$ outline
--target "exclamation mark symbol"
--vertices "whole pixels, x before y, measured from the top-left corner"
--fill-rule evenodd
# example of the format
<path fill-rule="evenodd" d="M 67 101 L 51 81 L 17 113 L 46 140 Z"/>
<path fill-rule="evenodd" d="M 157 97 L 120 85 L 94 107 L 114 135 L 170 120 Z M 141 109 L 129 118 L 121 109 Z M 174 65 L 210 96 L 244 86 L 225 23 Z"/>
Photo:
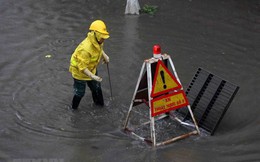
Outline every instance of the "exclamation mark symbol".
<path fill-rule="evenodd" d="M 163 88 L 166 89 L 167 87 L 167 85 L 165 83 L 164 71 L 162 70 L 161 69 L 160 73 L 163 83 L 164 83 Z"/>

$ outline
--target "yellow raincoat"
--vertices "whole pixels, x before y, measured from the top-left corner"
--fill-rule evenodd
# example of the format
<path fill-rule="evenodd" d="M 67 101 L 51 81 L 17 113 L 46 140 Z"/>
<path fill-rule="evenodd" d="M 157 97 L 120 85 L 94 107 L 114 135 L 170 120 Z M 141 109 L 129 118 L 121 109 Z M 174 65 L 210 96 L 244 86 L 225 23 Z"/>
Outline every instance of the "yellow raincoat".
<path fill-rule="evenodd" d="M 78 46 L 74 52 L 71 57 L 69 70 L 72 74 L 72 77 L 79 80 L 92 80 L 91 78 L 84 73 L 84 69 L 88 68 L 88 70 L 92 72 L 94 74 L 96 74 L 97 66 L 99 63 L 102 56 L 103 50 L 103 43 L 101 44 L 98 43 L 95 36 L 95 32 L 91 31 L 93 32 L 89 32 L 87 38 L 82 41 Z"/>

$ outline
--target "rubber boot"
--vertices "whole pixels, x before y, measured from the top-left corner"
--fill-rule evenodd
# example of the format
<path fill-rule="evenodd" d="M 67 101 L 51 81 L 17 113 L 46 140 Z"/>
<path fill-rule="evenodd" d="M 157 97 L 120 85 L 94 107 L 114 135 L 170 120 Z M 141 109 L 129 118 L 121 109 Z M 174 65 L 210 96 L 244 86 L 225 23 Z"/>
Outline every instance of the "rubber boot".
<path fill-rule="evenodd" d="M 102 91 L 101 89 L 98 89 L 94 92 L 92 92 L 92 97 L 95 104 L 96 105 L 100 106 L 104 106 L 104 103 Z"/>
<path fill-rule="evenodd" d="M 72 102 L 72 109 L 76 110 L 78 107 L 81 100 L 81 97 L 80 97 L 76 95 L 74 95 Z"/>
<path fill-rule="evenodd" d="M 92 93 L 92 97 L 95 104 L 96 105 L 100 106 L 104 106 L 104 103 L 102 91 L 100 82 L 94 81 L 88 81 L 87 83 Z"/>

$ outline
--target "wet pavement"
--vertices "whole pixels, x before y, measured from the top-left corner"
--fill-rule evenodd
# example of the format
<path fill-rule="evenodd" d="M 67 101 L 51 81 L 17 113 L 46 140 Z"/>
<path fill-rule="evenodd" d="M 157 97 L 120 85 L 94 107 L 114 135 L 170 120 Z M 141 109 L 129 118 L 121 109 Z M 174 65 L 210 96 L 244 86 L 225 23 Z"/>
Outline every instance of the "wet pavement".
<path fill-rule="evenodd" d="M 142 14 L 138 16 L 124 15 L 125 1 L 112 1 L 108 0 L 99 2 L 93 0 L 83 1 L 31 1 L 5 0 L 0 3 L 0 50 L 1 54 L 0 69 L 0 98 L 0 161 L 17 161 L 27 159 L 54 159 L 68 162 L 95 161 L 99 162 L 114 161 L 118 162 L 169 161 L 183 162 L 188 161 L 259 161 L 260 131 L 259 121 L 260 69 L 259 45 L 260 41 L 260 2 L 256 0 L 233 0 L 229 1 L 219 0 L 208 1 L 198 0 L 174 1 L 170 0 L 158 1 L 140 1 L 141 7 L 145 4 L 156 5 L 160 8 L 155 15 Z M 157 43 L 161 45 L 162 52 L 170 55 L 183 85 L 186 88 L 197 69 L 201 67 L 239 86 L 240 89 L 214 135 L 194 136 L 157 149 L 153 149 L 145 144 L 126 135 L 121 131 L 127 113 L 142 64 L 145 59 L 152 57 L 152 46 Z M 102 85 L 106 106 L 102 108 L 93 105 L 90 92 L 88 90 L 77 111 L 73 112 L 67 109 L 73 96 L 72 86 L 73 81 L 68 71 L 70 56 L 79 43 L 85 38 L 90 23 L 96 19 L 104 20 L 111 35 L 110 39 L 105 42 L 105 51 L 111 57 L 109 66 L 113 91 L 113 100 L 110 99 L 110 91 L 106 66 L 100 64 L 99 74 L 103 79 Z"/>

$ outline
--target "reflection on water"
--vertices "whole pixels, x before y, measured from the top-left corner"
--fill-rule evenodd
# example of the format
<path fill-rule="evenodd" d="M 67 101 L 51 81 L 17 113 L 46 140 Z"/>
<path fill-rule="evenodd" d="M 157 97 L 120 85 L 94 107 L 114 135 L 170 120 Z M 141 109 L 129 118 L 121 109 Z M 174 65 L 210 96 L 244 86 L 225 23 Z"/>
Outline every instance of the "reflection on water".
<path fill-rule="evenodd" d="M 0 35 L 0 50 L 1 54 L 0 65 L 1 97 L 0 124 L 0 162 L 20 158 L 55 158 L 67 161 L 208 161 L 214 159 L 213 161 L 259 161 L 259 124 L 258 93 L 260 92 L 259 81 L 260 58 L 258 54 L 259 38 L 259 1 L 216 1 L 212 2 L 194 1 L 153 1 L 149 3 L 159 6 L 159 10 L 155 16 L 146 15 L 134 16 L 124 15 L 125 4 L 120 1 L 54 1 L 34 3 L 30 0 L 20 1 L 14 0 L 0 2 Z M 148 146 L 125 135 L 121 131 L 143 60 L 152 57 L 152 46 L 157 43 L 161 44 L 163 53 L 171 55 L 182 84 L 185 88 L 199 66 L 240 86 L 240 90 L 231 105 L 214 136 L 193 137 L 156 149 L 152 149 Z M 91 102 L 91 94 L 87 91 L 86 95 L 82 101 L 79 111 L 72 112 L 67 109 L 72 97 L 72 80 L 68 70 L 70 56 L 78 44 L 85 38 L 89 24 L 95 19 L 103 19 L 107 24 L 111 37 L 105 44 L 105 50 L 111 57 L 110 69 L 113 91 L 115 98 L 111 102 L 106 67 L 101 65 L 99 71 L 104 80 L 102 84 L 106 104 L 105 108 L 95 107 Z"/>

